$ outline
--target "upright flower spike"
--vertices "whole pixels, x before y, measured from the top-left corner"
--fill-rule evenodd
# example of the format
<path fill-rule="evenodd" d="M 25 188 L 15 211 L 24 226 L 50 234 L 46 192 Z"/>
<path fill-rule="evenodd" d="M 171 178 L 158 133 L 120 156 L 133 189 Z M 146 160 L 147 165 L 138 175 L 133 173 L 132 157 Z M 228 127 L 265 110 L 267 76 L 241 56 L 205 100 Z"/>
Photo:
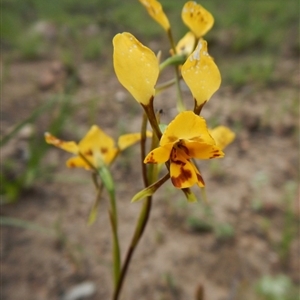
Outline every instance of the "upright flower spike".
<path fill-rule="evenodd" d="M 160 146 L 149 153 L 145 158 L 144 163 L 162 163 L 170 161 L 170 174 L 171 180 L 174 186 L 181 189 L 190 187 L 196 184 L 200 187 L 205 186 L 204 181 L 199 171 L 192 161 L 193 158 L 200 159 L 209 159 L 221 157 L 225 156 L 220 148 L 216 144 L 208 130 L 204 119 L 190 111 L 186 111 L 181 113 L 168 125 L 160 141 Z"/>
<path fill-rule="evenodd" d="M 97 126 L 93 125 L 83 139 L 77 144 L 72 141 L 67 142 L 59 139 L 47 132 L 45 134 L 45 138 L 46 142 L 73 154 L 76 155 L 75 156 L 67 160 L 66 165 L 71 168 L 76 167 L 84 167 L 86 170 L 97 169 L 103 165 L 103 163 L 107 165 L 111 164 L 120 151 L 122 151 L 140 140 L 141 136 L 139 133 L 127 134 L 120 136 L 118 140 L 118 147 L 116 147 L 113 139 L 107 135 Z M 147 137 L 151 137 L 152 133 L 148 131 L 146 132 Z"/>
<path fill-rule="evenodd" d="M 119 81 L 141 105 L 147 106 L 153 98 L 155 94 L 155 89 L 154 87 L 157 81 L 159 73 L 159 63 L 153 51 L 143 45 L 130 33 L 125 32 L 121 34 L 117 34 L 113 39 L 113 44 L 114 50 L 113 57 L 113 61 L 115 72 Z"/>
<path fill-rule="evenodd" d="M 159 24 L 164 28 L 164 30 L 168 32 L 170 28 L 170 24 L 168 19 L 165 14 L 162 8 L 162 6 L 158 1 L 154 0 L 139 0 L 142 5 L 146 8 L 150 16 Z"/>
<path fill-rule="evenodd" d="M 188 1 L 184 6 L 182 10 L 182 19 L 183 21 L 195 35 L 198 39 L 206 34 L 212 27 L 214 23 L 214 19 L 212 15 L 205 9 L 200 5 L 193 1 Z"/>
<path fill-rule="evenodd" d="M 193 53 L 191 54 L 183 65 L 181 70 L 183 79 L 186 83 L 190 89 L 195 100 L 195 108 L 201 109 L 201 108 L 211 97 L 218 89 L 221 83 L 221 76 L 219 70 L 212 57 L 208 53 L 207 46 L 207 42 L 201 38 L 199 42 Z"/>

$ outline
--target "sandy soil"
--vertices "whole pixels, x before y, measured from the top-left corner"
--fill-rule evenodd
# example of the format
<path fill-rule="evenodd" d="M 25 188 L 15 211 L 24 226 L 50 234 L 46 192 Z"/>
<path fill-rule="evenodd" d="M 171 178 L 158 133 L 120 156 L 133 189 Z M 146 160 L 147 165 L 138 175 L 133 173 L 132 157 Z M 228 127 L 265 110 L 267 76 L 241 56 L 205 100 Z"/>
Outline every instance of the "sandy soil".
<path fill-rule="evenodd" d="M 216 161 L 200 162 L 200 167 L 207 185 L 208 206 L 202 202 L 188 205 L 180 191 L 176 190 L 168 183 L 160 189 L 153 199 L 153 207 L 148 225 L 132 261 L 121 299 L 181 300 L 194 299 L 197 287 L 204 286 L 205 300 L 257 299 L 252 286 L 262 275 L 287 274 L 295 284 L 300 284 L 299 271 L 299 235 L 293 239 L 284 258 L 279 256 L 286 225 L 287 199 L 291 199 L 292 225 L 296 230 L 300 215 L 298 188 L 294 189 L 291 195 L 286 192 L 287 183 L 293 181 L 296 185 L 299 170 L 298 151 L 298 114 L 293 106 L 298 96 L 299 75 L 295 57 L 282 60 L 279 72 L 284 77 L 289 76 L 290 82 L 271 86 L 267 89 L 257 89 L 250 85 L 236 91 L 224 85 L 205 107 L 202 114 L 213 124 L 218 123 L 229 126 L 238 133 L 235 142 L 226 149 L 226 158 Z M 31 189 L 23 193 L 16 203 L 2 206 L 1 215 L 31 222 L 51 232 L 45 233 L 16 226 L 2 226 L 1 248 L 2 300 L 48 300 L 61 299 L 70 288 L 86 281 L 92 282 L 96 288 L 95 294 L 85 299 L 110 299 L 112 291 L 111 258 L 111 233 L 107 212 L 108 200 L 105 195 L 99 209 L 97 221 L 91 226 L 87 226 L 87 217 L 95 197 L 95 191 L 88 172 L 81 170 L 69 170 L 63 164 L 69 155 L 52 147 L 42 161 L 45 175 L 38 178 Z M 78 67 L 81 84 L 73 96 L 73 104 L 78 106 L 74 114 L 69 118 L 61 138 L 79 140 L 93 122 L 115 137 L 121 132 L 139 131 L 141 109 L 120 86 L 109 67 L 103 70 L 98 63 L 84 63 Z M 12 126 L 29 115 L 32 110 L 58 92 L 65 77 L 56 75 L 51 79 L 49 75 L 60 64 L 51 60 L 27 63 L 19 62 L 10 65 L 3 91 L 1 133 L 9 132 Z M 124 258 L 142 203 L 130 204 L 130 198 L 143 187 L 139 167 L 134 159 L 140 153 L 137 146 L 125 152 L 113 167 L 113 174 L 118 186 L 119 234 Z M 27 143 L 16 138 L 3 148 L 3 159 L 14 158 L 22 170 L 27 165 L 22 154 Z M 156 108 L 163 110 L 163 122 L 169 122 L 176 113 L 174 109 L 174 92 L 168 89 L 156 99 Z M 48 130 L 51 114 L 40 118 L 32 126 L 43 144 L 43 132 Z M 189 221 L 191 217 L 213 225 L 213 229 L 205 231 L 203 225 Z M 96 99 L 96 112 L 91 107 L 91 99 Z M 187 103 L 192 99 L 186 90 Z M 194 189 L 195 193 L 201 198 L 200 190 Z"/>

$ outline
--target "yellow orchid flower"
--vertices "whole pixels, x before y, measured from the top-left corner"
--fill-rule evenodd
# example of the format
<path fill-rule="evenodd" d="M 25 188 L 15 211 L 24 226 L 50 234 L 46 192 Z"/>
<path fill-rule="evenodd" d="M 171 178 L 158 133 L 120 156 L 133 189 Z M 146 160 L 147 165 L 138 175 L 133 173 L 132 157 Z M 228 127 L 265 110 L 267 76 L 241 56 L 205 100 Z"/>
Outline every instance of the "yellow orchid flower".
<path fill-rule="evenodd" d="M 158 23 L 163 27 L 165 31 L 169 31 L 170 27 L 170 25 L 169 21 L 162 8 L 162 6 L 158 1 L 154 0 L 139 0 L 142 5 L 146 8 L 150 16 Z"/>
<path fill-rule="evenodd" d="M 73 154 L 77 155 L 67 160 L 66 165 L 71 168 L 76 167 L 82 167 L 87 170 L 98 169 L 103 162 L 107 165 L 111 164 L 120 151 L 125 149 L 140 140 L 140 133 L 127 134 L 120 136 L 118 142 L 117 148 L 113 139 L 102 131 L 97 125 L 93 125 L 83 139 L 78 144 L 73 141 L 65 141 L 61 140 L 47 132 L 45 134 L 45 138 L 46 142 Z M 152 133 L 147 130 L 147 136 L 151 138 Z"/>
<path fill-rule="evenodd" d="M 170 161 L 170 174 L 171 180 L 174 186 L 181 189 L 190 187 L 196 184 L 201 188 L 205 185 L 204 181 L 199 171 L 194 164 L 191 159 L 209 159 L 221 157 L 225 156 L 220 148 L 216 144 L 209 132 L 207 128 L 205 120 L 191 111 L 180 112 L 176 117 L 167 127 L 160 141 L 160 146 L 149 153 L 145 158 L 144 163 L 162 163 Z"/>
<path fill-rule="evenodd" d="M 157 81 L 159 73 L 159 65 L 158 60 L 153 51 L 143 45 L 130 33 L 125 32 L 117 35 L 113 38 L 114 53 L 113 54 L 113 61 L 115 72 L 119 81 L 132 95 L 138 102 L 145 106 L 147 106 L 153 98 L 155 94 L 155 89 L 154 87 Z"/>
<path fill-rule="evenodd" d="M 235 138 L 235 133 L 225 126 L 218 126 L 213 129 L 209 130 L 209 131 L 211 135 L 214 139 L 216 143 L 216 145 L 220 147 L 222 150 L 230 144 Z"/>
<path fill-rule="evenodd" d="M 206 34 L 212 27 L 214 23 L 214 19 L 212 15 L 205 9 L 200 5 L 193 1 L 188 1 L 184 6 L 182 10 L 182 19 L 183 21 L 195 35 L 197 39 L 198 39 Z"/>
<path fill-rule="evenodd" d="M 221 83 L 221 76 L 219 70 L 212 57 L 208 54 L 207 43 L 204 39 L 200 39 L 198 44 L 196 48 L 192 54 L 188 57 L 186 61 L 183 65 L 181 70 L 183 78 L 186 83 L 190 89 L 195 100 L 197 107 L 202 107 L 218 89 Z"/>

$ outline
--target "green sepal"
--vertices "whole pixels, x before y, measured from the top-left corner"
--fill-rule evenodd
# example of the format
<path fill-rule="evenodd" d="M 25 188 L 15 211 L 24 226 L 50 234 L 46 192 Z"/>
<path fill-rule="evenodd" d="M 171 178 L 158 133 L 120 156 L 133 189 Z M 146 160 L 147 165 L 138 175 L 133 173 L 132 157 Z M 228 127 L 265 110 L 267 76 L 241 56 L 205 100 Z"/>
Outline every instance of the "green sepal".
<path fill-rule="evenodd" d="M 136 194 L 134 196 L 131 200 L 131 202 L 136 202 L 143 199 L 144 198 L 153 195 L 160 186 L 170 178 L 170 177 L 169 173 L 151 185 L 142 190 Z"/>
<path fill-rule="evenodd" d="M 188 202 L 193 203 L 198 201 L 195 195 L 190 189 L 191 188 L 185 188 L 181 190 L 184 192 L 184 193 L 186 197 Z"/>
<path fill-rule="evenodd" d="M 103 161 L 101 157 L 99 156 L 97 160 L 97 164 L 95 165 L 99 166 L 97 169 L 98 174 L 104 186 L 108 192 L 111 198 L 115 198 L 115 186 L 113 178 L 110 171 L 108 167 Z"/>
<path fill-rule="evenodd" d="M 159 124 L 159 127 L 162 133 L 162 135 L 165 131 L 168 125 L 166 124 L 161 124 L 163 123 Z"/>

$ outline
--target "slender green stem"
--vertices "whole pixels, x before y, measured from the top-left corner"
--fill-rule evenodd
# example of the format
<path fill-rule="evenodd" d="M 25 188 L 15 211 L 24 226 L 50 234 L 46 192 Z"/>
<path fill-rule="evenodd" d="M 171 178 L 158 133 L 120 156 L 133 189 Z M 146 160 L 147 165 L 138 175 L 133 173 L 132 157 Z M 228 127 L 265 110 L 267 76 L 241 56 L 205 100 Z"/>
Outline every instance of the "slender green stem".
<path fill-rule="evenodd" d="M 164 68 L 165 68 L 170 65 L 176 65 L 174 66 L 182 65 L 186 60 L 186 55 L 174 55 L 170 57 L 169 57 L 161 63 L 159 67 L 161 72 Z"/>
<path fill-rule="evenodd" d="M 177 99 L 177 109 L 180 113 L 181 112 L 185 110 L 186 110 L 183 100 L 182 93 L 180 86 L 180 75 L 178 66 L 175 66 L 175 77 L 176 81 Z"/>
<path fill-rule="evenodd" d="M 115 190 L 112 178 L 110 173 L 107 167 L 103 165 L 104 166 L 100 167 L 98 171 L 103 183 L 107 190 L 110 198 L 110 203 L 111 207 L 109 213 L 110 220 L 112 229 L 113 239 L 113 271 L 115 288 L 117 287 L 119 280 L 121 266 L 120 253 L 120 249 L 118 235 L 118 218 L 116 201 L 115 194 Z"/>
<path fill-rule="evenodd" d="M 203 107 L 206 103 L 208 101 L 203 102 L 201 105 L 198 105 L 196 99 L 194 99 L 194 113 L 198 115 L 200 115 L 201 111 Z"/>
<path fill-rule="evenodd" d="M 177 99 L 177 108 L 179 112 L 183 111 L 185 110 L 185 106 L 184 106 L 182 94 L 180 86 L 180 74 L 178 66 L 175 66 L 175 77 L 176 81 Z M 170 28 L 167 33 L 174 54 L 176 54 L 176 48 L 171 30 Z"/>
<path fill-rule="evenodd" d="M 156 95 L 160 93 L 162 91 L 170 87 L 176 83 L 176 79 L 174 78 L 172 79 L 167 81 L 161 84 L 157 85 L 155 89 L 156 93 Z"/>
<path fill-rule="evenodd" d="M 143 163 L 143 161 L 146 155 L 146 142 L 147 136 L 146 138 L 147 120 L 148 120 L 147 117 L 146 113 L 144 113 L 143 116 L 141 128 L 141 144 L 140 142 L 141 148 L 141 160 L 142 174 L 145 187 L 146 186 L 148 186 L 147 167 L 146 164 Z"/>
<path fill-rule="evenodd" d="M 109 211 L 109 215 L 112 229 L 113 237 L 113 269 L 114 279 L 114 283 L 115 289 L 117 286 L 119 281 L 120 275 L 120 268 L 121 264 L 120 257 L 120 250 L 118 237 L 117 220 L 117 219 L 112 211 Z"/>
<path fill-rule="evenodd" d="M 173 36 L 171 29 L 170 27 L 169 30 L 167 32 L 168 37 L 173 51 L 174 53 L 175 55 L 176 53 L 176 48 Z"/>
<path fill-rule="evenodd" d="M 115 191 L 113 179 L 109 170 L 107 166 L 99 160 L 99 168 L 97 168 L 87 160 L 85 156 L 81 153 L 77 153 L 98 175 L 101 179 L 103 184 L 108 192 L 110 199 L 110 208 L 109 215 L 112 229 L 113 239 L 113 269 L 114 283 L 116 288 L 119 282 L 120 270 L 121 261 L 120 258 L 120 250 L 118 236 L 118 224 L 117 219 L 118 221 L 117 209 L 115 195 Z M 99 188 L 99 184 L 98 184 L 95 176 L 93 176 L 93 181 L 97 188 Z"/>
<path fill-rule="evenodd" d="M 142 105 L 148 118 L 150 124 L 154 133 L 157 137 L 159 141 L 162 135 L 161 131 L 159 127 L 159 125 L 157 121 L 156 116 L 154 112 L 153 102 L 154 98 L 152 97 L 150 100 L 148 105 Z"/>
<path fill-rule="evenodd" d="M 145 228 L 148 221 L 151 209 L 152 201 L 152 197 L 150 196 L 144 201 L 143 205 L 137 224 L 131 243 L 127 252 L 126 256 L 120 275 L 117 287 L 116 288 L 113 296 L 113 300 L 118 300 L 120 295 L 121 290 L 132 258 L 134 252 L 139 241 L 143 234 Z"/>
<path fill-rule="evenodd" d="M 93 172 L 92 174 L 92 178 L 97 191 L 97 193 L 96 198 L 92 207 L 89 214 L 88 221 L 88 225 L 92 225 L 95 222 L 97 214 L 98 207 L 100 203 L 101 199 L 101 195 L 104 187 L 102 182 L 99 184 L 97 180 L 98 178 L 98 174 Z"/>
<path fill-rule="evenodd" d="M 123 284 L 131 261 L 134 252 L 143 234 L 149 218 L 152 204 L 152 196 L 148 196 L 144 202 L 141 210 L 129 248 L 128 248 L 124 263 L 122 267 L 118 283 L 115 289 L 113 296 L 113 300 L 118 300 L 120 295 Z M 160 130 L 158 124 L 153 108 L 153 100 L 152 98 L 150 106 L 144 106 L 145 114 L 143 118 L 141 129 L 141 157 L 143 173 L 143 180 L 146 187 L 154 181 L 153 170 L 151 170 L 147 175 L 147 169 L 145 164 L 142 163 L 146 155 L 146 146 L 145 148 L 146 140 L 146 134 L 147 116 L 156 136 L 153 137 L 153 143 L 151 147 L 162 135 Z"/>

